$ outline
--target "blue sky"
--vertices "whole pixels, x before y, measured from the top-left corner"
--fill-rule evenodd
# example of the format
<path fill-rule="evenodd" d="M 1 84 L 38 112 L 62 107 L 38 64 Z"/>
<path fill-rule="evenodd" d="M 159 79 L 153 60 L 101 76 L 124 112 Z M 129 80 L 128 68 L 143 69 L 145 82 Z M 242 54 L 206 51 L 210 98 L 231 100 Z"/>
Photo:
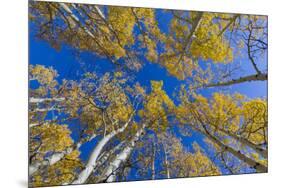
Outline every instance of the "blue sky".
<path fill-rule="evenodd" d="M 78 80 L 83 73 L 83 68 L 81 68 L 81 62 L 88 71 L 98 71 L 102 72 L 111 71 L 114 67 L 108 60 L 99 57 L 92 53 L 86 52 L 81 52 L 79 59 L 75 54 L 76 50 L 68 46 L 63 45 L 60 51 L 57 51 L 46 42 L 37 40 L 34 36 L 33 30 L 34 26 L 30 24 L 29 44 L 30 62 L 33 65 L 38 64 L 47 66 L 52 66 L 59 74 L 59 81 L 65 79 Z M 171 98 L 175 100 L 172 95 L 176 88 L 186 82 L 177 80 L 175 77 L 170 76 L 164 68 L 157 64 L 146 62 L 142 69 L 139 72 L 135 73 L 135 81 L 139 82 L 143 86 L 150 87 L 150 80 L 163 80 L 164 85 L 164 89 Z M 267 95 L 267 82 L 253 82 L 251 83 L 245 83 L 236 85 L 229 88 L 230 93 L 238 92 L 247 96 L 250 98 L 263 97 Z M 195 141 L 205 148 L 207 147 L 203 141 L 203 137 L 197 133 L 193 134 L 191 137 L 183 136 L 176 130 L 175 131 L 178 137 L 181 137 L 183 144 L 187 147 L 191 147 L 191 144 Z M 171 15 L 164 15 L 162 11 L 157 11 L 156 15 L 159 22 L 159 26 L 162 31 L 167 32 L 168 30 L 168 23 Z M 92 149 L 98 140 L 94 140 L 82 146 L 81 151 L 81 160 L 86 161 Z M 236 61 L 241 61 L 244 72 L 245 75 L 253 73 L 253 69 L 247 59 L 248 58 L 243 58 Z M 219 89 L 206 89 L 201 91 L 202 95 L 208 96 Z M 74 132 L 75 127 L 78 122 L 71 122 L 70 126 Z"/>

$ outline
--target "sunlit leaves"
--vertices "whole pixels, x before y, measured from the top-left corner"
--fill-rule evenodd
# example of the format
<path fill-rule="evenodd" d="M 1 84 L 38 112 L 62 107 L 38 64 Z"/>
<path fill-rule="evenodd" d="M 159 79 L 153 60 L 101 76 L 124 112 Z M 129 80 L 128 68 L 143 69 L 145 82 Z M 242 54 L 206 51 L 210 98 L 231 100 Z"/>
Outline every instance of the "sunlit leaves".
<path fill-rule="evenodd" d="M 191 102 L 185 102 L 183 106 L 179 106 L 178 111 L 179 114 L 184 113 L 190 114 L 192 117 L 197 116 L 195 119 L 200 117 L 201 120 L 208 125 L 209 125 L 215 130 L 220 128 L 230 130 L 234 132 L 238 130 L 240 126 L 241 110 L 241 104 L 243 97 L 237 94 L 232 96 L 230 95 L 226 95 L 219 93 L 215 93 L 211 99 L 209 100 L 201 95 L 193 95 Z"/>
<path fill-rule="evenodd" d="M 30 72 L 31 80 L 34 79 L 38 80 L 39 83 L 43 85 L 50 85 L 55 86 L 57 82 L 54 80 L 57 76 L 57 72 L 51 67 L 52 68 L 47 68 L 41 65 L 38 65 L 34 66 L 30 66 Z"/>
<path fill-rule="evenodd" d="M 108 73 L 103 75 L 104 76 L 99 79 L 96 78 L 88 80 L 84 80 L 86 84 L 90 81 L 95 84 L 91 90 L 88 84 L 83 86 L 84 90 L 82 95 L 84 103 L 81 107 L 80 120 L 87 125 L 89 129 L 97 131 L 105 130 L 107 131 L 111 131 L 115 129 L 123 123 L 127 121 L 131 115 L 133 111 L 132 106 L 127 95 L 129 95 L 127 90 L 123 89 L 123 85 L 127 80 L 123 76 L 121 72 L 117 72 L 113 75 Z M 89 87 L 90 91 L 88 91 L 87 87 Z"/>
<path fill-rule="evenodd" d="M 112 26 L 115 29 L 120 41 L 121 46 L 123 46 L 134 43 L 134 40 L 133 31 L 135 23 L 135 19 L 131 12 L 131 11 L 129 8 L 125 9 L 121 7 L 109 7 L 108 12 L 108 20 L 109 22 Z"/>
<path fill-rule="evenodd" d="M 79 151 L 75 150 L 64 158 L 64 159 L 53 165 L 48 168 L 43 174 L 39 173 L 34 174 L 32 185 L 35 186 L 48 186 L 61 185 L 66 183 L 75 179 L 75 172 L 82 168 L 82 164 L 79 158 Z"/>
<path fill-rule="evenodd" d="M 219 35 L 219 34 L 221 30 L 219 26 L 219 24 L 214 21 L 215 14 L 211 13 L 204 13 L 204 14 L 199 27 L 195 34 L 195 38 L 192 43 L 190 47 L 190 52 L 192 56 L 197 58 L 201 58 L 204 60 L 212 60 L 214 63 L 219 62 L 227 63 L 231 62 L 233 58 L 232 54 L 232 50 L 230 47 L 228 42 L 223 36 Z"/>
<path fill-rule="evenodd" d="M 155 12 L 153 9 L 145 8 L 137 8 L 139 9 L 134 8 L 133 10 L 132 8 L 132 12 L 135 17 L 138 28 L 139 31 L 140 29 L 140 33 L 138 37 L 142 45 L 143 46 L 141 47 L 146 49 L 146 53 L 145 55 L 147 59 L 151 62 L 157 62 L 158 58 L 158 48 L 157 48 L 160 43 L 164 42 L 165 38 L 166 38 L 165 34 L 161 32 L 158 26 L 158 23 L 156 19 Z"/>
<path fill-rule="evenodd" d="M 258 162 L 262 162 L 259 164 L 265 164 L 263 159 L 267 158 L 267 147 L 265 147 L 267 143 L 267 109 L 266 100 L 257 98 L 250 100 L 240 94 L 228 95 L 220 93 L 214 93 L 212 98 L 206 98 L 200 95 L 195 95 L 187 97 L 177 109 L 177 116 L 180 123 L 190 125 L 193 129 L 201 132 L 207 136 L 216 150 L 222 152 L 227 151 L 231 151 L 231 153 L 252 167 L 253 163 Z M 263 171 L 266 169 L 266 165 L 260 170 Z M 251 154 L 256 153 L 259 157 Z"/>
<path fill-rule="evenodd" d="M 244 121 L 244 123 L 242 127 L 242 135 L 248 139 L 252 142 L 256 144 L 266 144 L 267 142 L 267 120 L 268 116 L 267 111 L 267 104 L 265 100 L 260 99 L 257 99 L 246 102 L 243 103 L 243 110 L 242 114 Z"/>
<path fill-rule="evenodd" d="M 250 46 L 255 45 L 254 59 L 261 56 L 255 51 L 264 52 L 267 47 L 265 23 L 267 19 L 263 17 L 229 14 L 182 11 L 167 11 L 144 8 L 136 8 L 59 3 L 34 2 L 30 4 L 30 19 L 35 28 L 34 33 L 40 39 L 46 40 L 53 48 L 59 49 L 63 46 L 75 51 L 78 56 L 83 53 L 93 53 L 94 57 L 107 59 L 112 65 L 110 69 L 93 65 L 95 71 L 81 62 L 81 67 L 85 73 L 70 80 L 63 80 L 52 67 L 46 67 L 42 65 L 30 66 L 29 76 L 31 84 L 30 95 L 33 101 L 30 100 L 29 118 L 30 124 L 30 160 L 31 164 L 43 162 L 38 171 L 30 177 L 35 186 L 69 184 L 74 181 L 85 165 L 79 161 L 79 150 L 84 151 L 82 145 L 87 142 L 92 144 L 91 139 L 98 143 L 105 137 L 109 139 L 97 154 L 97 164 L 88 181 L 96 183 L 98 177 L 104 174 L 104 170 L 122 150 L 130 145 L 130 141 L 141 128 L 145 127 L 132 151 L 130 160 L 124 161 L 117 173 L 117 181 L 126 180 L 129 171 L 136 163 L 142 173 L 141 177 L 185 177 L 220 175 L 220 170 L 212 160 L 213 155 L 226 166 L 234 167 L 232 173 L 250 169 L 257 170 L 255 163 L 267 166 L 267 102 L 262 98 L 251 99 L 240 94 L 226 94 L 230 91 L 208 93 L 197 89 L 206 87 L 213 81 L 221 82 L 231 78 L 233 73 L 240 73 L 233 70 L 235 63 L 237 51 L 243 53 L 247 46 L 245 34 L 253 29 L 250 38 Z M 167 78 L 174 77 L 182 83 L 179 93 L 169 96 L 170 90 L 162 80 L 155 81 L 139 80 L 137 72 L 148 63 L 154 63 L 155 68 L 163 67 L 168 74 Z M 179 138 L 196 136 L 196 134 L 207 138 L 213 151 L 207 152 L 202 144 L 189 145 Z M 56 152 L 64 155 L 57 162 L 51 165 L 46 159 Z M 167 15 L 165 26 L 159 25 L 162 15 Z M 117 143 L 121 143 L 120 148 L 116 149 Z M 155 168 L 155 158 L 159 167 Z M 153 146 L 149 143 L 153 139 Z M 105 161 L 100 160 L 107 156 Z"/>
<path fill-rule="evenodd" d="M 147 95 L 145 99 L 146 101 L 144 105 L 144 109 L 139 111 L 139 115 L 143 118 L 150 122 L 152 124 L 152 128 L 157 131 L 165 130 L 168 125 L 168 118 L 171 114 L 172 110 L 173 112 L 174 105 L 173 101 L 172 101 L 162 88 L 163 86 L 163 82 L 161 81 L 151 81 L 151 93 Z"/>
<path fill-rule="evenodd" d="M 187 177 L 204 176 L 217 175 L 221 174 L 220 170 L 216 166 L 209 158 L 200 147 L 197 143 L 193 143 L 192 148 L 193 146 L 193 152 L 186 149 L 179 139 L 174 136 L 170 134 L 162 134 L 159 138 L 162 143 L 166 153 L 168 161 L 168 165 L 165 170 L 170 172 L 172 177 Z"/>
<path fill-rule="evenodd" d="M 43 124 L 45 125 L 37 126 L 31 129 L 31 136 L 33 140 L 32 142 L 37 142 L 38 139 L 38 145 L 39 143 L 40 147 L 38 150 L 39 153 L 43 153 L 44 154 L 50 151 L 55 152 L 64 151 L 65 149 L 73 144 L 73 141 L 70 136 L 70 131 L 66 125 L 48 124 Z"/>
<path fill-rule="evenodd" d="M 190 14 L 184 14 L 175 16 L 171 21 L 170 26 L 170 34 L 167 38 L 165 42 L 165 52 L 161 54 L 160 64 L 165 67 L 170 74 L 182 80 L 195 77 L 198 73 L 199 77 L 205 75 L 200 74 L 202 67 L 198 65 L 197 59 L 208 61 L 206 60 L 210 60 L 214 63 L 229 63 L 233 60 L 232 49 L 221 31 L 221 25 L 223 21 L 214 19 L 221 16 L 213 13 L 204 13 L 200 20 L 196 20 L 197 16 L 198 16 L 197 12 L 190 12 Z M 194 23 L 197 21 L 196 25 Z"/>
<path fill-rule="evenodd" d="M 51 67 L 46 67 L 42 65 L 38 65 L 34 66 L 30 65 L 29 70 L 29 79 L 32 83 L 32 81 L 37 81 L 39 85 L 34 92 L 41 96 L 46 95 L 53 94 L 53 93 L 55 90 L 55 86 L 57 86 L 57 81 L 55 80 L 58 76 L 57 72 Z"/>
<path fill-rule="evenodd" d="M 185 171 L 182 177 L 189 176 L 189 177 L 204 176 L 210 176 L 219 175 L 221 174 L 220 170 L 216 166 L 208 157 L 207 155 L 203 153 L 203 152 L 198 144 L 194 143 L 193 145 L 193 149 L 196 151 L 193 153 L 189 153 L 183 158 L 183 162 L 186 164 L 187 164 Z"/>

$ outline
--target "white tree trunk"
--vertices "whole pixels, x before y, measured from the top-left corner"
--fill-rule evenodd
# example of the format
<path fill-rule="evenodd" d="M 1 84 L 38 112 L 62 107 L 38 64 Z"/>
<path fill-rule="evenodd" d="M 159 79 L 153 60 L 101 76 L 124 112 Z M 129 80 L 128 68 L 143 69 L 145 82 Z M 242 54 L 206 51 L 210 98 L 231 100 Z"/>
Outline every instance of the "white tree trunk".
<path fill-rule="evenodd" d="M 76 15 L 74 15 L 70 8 L 64 3 L 59 3 L 60 5 L 70 16 L 77 24 L 81 24 L 79 26 L 83 27 L 82 28 L 90 37 L 95 38 L 95 37 L 92 32 L 87 29 L 87 28 L 82 25 L 79 19 Z"/>
<path fill-rule="evenodd" d="M 124 145 L 125 141 L 123 141 L 121 142 L 111 150 L 107 152 L 103 155 L 101 155 L 98 159 L 97 165 L 96 166 L 97 168 L 102 165 L 107 161 L 109 157 L 117 151 Z"/>
<path fill-rule="evenodd" d="M 261 74 L 248 75 L 248 76 L 241 77 L 237 79 L 233 79 L 229 81 L 224 82 L 212 83 L 205 85 L 203 85 L 204 88 L 217 87 L 228 86 L 241 83 L 256 81 L 266 81 L 268 76 L 269 75 L 265 74 L 261 73 Z"/>
<path fill-rule="evenodd" d="M 156 149 L 155 140 L 153 140 L 152 147 L 152 159 L 151 163 L 152 167 L 151 165 L 152 175 L 152 180 L 156 179 L 155 178 L 156 173 L 155 172 L 155 163 Z"/>
<path fill-rule="evenodd" d="M 144 130 L 145 126 L 145 124 L 144 124 L 141 129 L 139 129 L 132 139 L 128 144 L 113 160 L 107 168 L 101 179 L 102 181 L 111 182 L 115 181 L 116 177 L 116 171 L 119 169 L 120 165 L 126 161 L 130 155 L 134 147 L 137 140 L 139 140 L 140 137 Z"/>
<path fill-rule="evenodd" d="M 214 135 L 209 132 L 206 127 L 205 124 L 196 113 L 193 112 L 193 114 L 198 123 L 197 125 L 191 124 L 188 125 L 192 127 L 191 128 L 203 134 L 221 148 L 225 151 L 231 153 L 231 154 L 250 166 L 250 167 L 255 169 L 258 172 L 267 172 L 267 166 L 251 158 L 244 154 L 239 150 L 237 150 L 227 145 L 220 140 Z M 198 125 L 199 125 L 203 126 L 199 128 Z"/>
<path fill-rule="evenodd" d="M 92 38 L 97 45 L 103 52 L 105 56 L 114 63 L 117 61 L 115 59 L 111 57 L 110 53 L 107 51 L 99 40 L 99 39 L 95 34 L 91 32 L 89 28 L 88 28 L 84 25 L 82 23 L 79 19 L 71 10 L 65 3 L 59 3 L 61 8 L 65 9 L 64 10 L 76 24 L 79 27 L 84 30 L 85 33 Z M 71 27 L 70 29 L 72 29 Z"/>
<path fill-rule="evenodd" d="M 267 158 L 267 150 L 260 147 L 246 139 L 240 136 L 238 136 L 230 131 L 225 130 L 220 128 L 218 128 L 218 130 L 227 135 L 228 135 L 237 141 L 253 149 L 254 150 L 260 155 L 264 158 Z"/>
<path fill-rule="evenodd" d="M 225 151 L 230 153 L 234 156 L 248 165 L 252 168 L 256 169 L 259 172 L 267 172 L 267 166 L 264 165 L 252 159 L 246 155 L 242 154 L 242 153 L 239 149 L 238 151 L 227 145 L 222 142 L 213 135 L 210 134 L 206 129 L 202 130 L 193 125 L 189 125 L 195 130 L 197 130 L 197 131 L 202 133 L 203 134 L 217 145 Z M 203 124 L 202 126 L 204 126 Z"/>
<path fill-rule="evenodd" d="M 76 149 L 79 149 L 83 143 L 80 141 L 74 146 L 69 148 L 64 151 L 60 152 L 57 152 L 51 155 L 44 160 L 42 161 L 37 161 L 29 165 L 29 175 L 32 175 L 39 170 L 40 167 L 45 166 L 49 166 L 53 165 L 58 162 L 62 160 L 63 159 L 65 155 L 69 154 Z M 94 134 L 86 141 L 88 142 L 95 138 L 96 136 L 96 134 Z"/>
<path fill-rule="evenodd" d="M 131 117 L 124 126 L 115 131 L 112 132 L 101 139 L 101 140 L 97 145 L 91 154 L 86 166 L 81 172 L 76 180 L 71 183 L 74 184 L 84 184 L 90 175 L 94 170 L 97 164 L 97 160 L 101 153 L 105 145 L 116 135 L 123 132 L 131 121 L 132 117 Z"/>
<path fill-rule="evenodd" d="M 169 162 L 168 163 L 167 151 L 166 147 L 163 143 L 164 155 L 164 159 L 166 170 L 166 175 L 169 180 L 170 177 Z"/>
<path fill-rule="evenodd" d="M 48 157 L 42 161 L 37 161 L 29 165 L 29 176 L 33 175 L 34 173 L 38 171 L 40 167 L 45 166 L 50 166 L 56 163 L 61 160 L 64 156 L 72 152 L 73 150 L 73 148 L 68 148 L 66 151 L 60 152 L 55 153 Z"/>
<path fill-rule="evenodd" d="M 54 101 L 55 102 L 61 102 L 65 100 L 66 99 L 62 97 L 58 98 L 40 98 L 30 97 L 29 102 L 32 103 L 36 103 L 49 102 L 53 101 L 52 102 Z"/>

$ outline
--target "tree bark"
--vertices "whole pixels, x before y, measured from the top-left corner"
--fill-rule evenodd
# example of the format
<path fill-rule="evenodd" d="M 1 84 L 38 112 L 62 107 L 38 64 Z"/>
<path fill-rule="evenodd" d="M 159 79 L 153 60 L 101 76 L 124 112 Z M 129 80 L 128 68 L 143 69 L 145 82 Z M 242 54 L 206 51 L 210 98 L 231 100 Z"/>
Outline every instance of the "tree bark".
<path fill-rule="evenodd" d="M 42 161 L 36 161 L 32 164 L 29 165 L 29 175 L 32 175 L 39 170 L 40 167 L 45 166 L 49 166 L 53 165 L 62 160 L 65 156 L 65 155 L 69 154 L 75 150 L 80 148 L 83 143 L 80 141 L 72 147 L 69 148 L 64 151 L 60 152 L 57 152 L 51 155 L 44 160 Z M 93 134 L 87 141 L 87 142 L 90 141 L 96 137 L 96 134 Z"/>
<path fill-rule="evenodd" d="M 167 150 L 165 145 L 163 143 L 164 155 L 164 161 L 166 169 L 166 176 L 169 180 L 170 176 L 169 163 L 167 157 Z"/>
<path fill-rule="evenodd" d="M 199 115 L 197 115 L 192 109 L 192 114 L 193 114 L 195 119 L 197 120 L 198 124 L 202 126 L 202 128 L 199 128 L 194 125 L 190 124 L 191 128 L 200 132 L 216 144 L 225 151 L 230 153 L 248 165 L 252 168 L 256 169 L 259 172 L 267 172 L 267 166 L 264 165 L 252 159 L 241 153 L 241 152 L 239 149 L 238 151 L 229 146 L 226 145 L 219 140 L 207 130 L 207 129 L 204 122 L 200 119 Z"/>
<path fill-rule="evenodd" d="M 132 115 L 129 120 L 124 124 L 124 126 L 114 131 L 102 138 L 100 142 L 97 145 L 91 154 L 86 166 L 85 169 L 82 170 L 75 181 L 72 182 L 72 184 L 82 184 L 86 182 L 90 175 L 94 170 L 97 164 L 97 160 L 101 153 L 105 145 L 115 136 L 120 133 L 124 132 L 124 131 L 130 122 L 132 118 Z"/>
<path fill-rule="evenodd" d="M 92 38 L 101 50 L 102 50 L 104 54 L 112 63 L 116 64 L 117 62 L 113 59 L 111 57 L 108 52 L 98 40 L 98 38 L 86 27 L 81 23 L 78 17 L 74 14 L 73 13 L 69 7 L 64 3 L 59 3 L 60 7 L 64 10 L 77 25 L 79 27 L 84 30 L 84 31 L 88 36 Z M 70 29 L 72 29 L 71 27 Z"/>
<path fill-rule="evenodd" d="M 97 168 L 102 165 L 108 160 L 110 156 L 120 149 L 122 149 L 120 148 L 124 145 L 125 141 L 123 141 L 121 142 L 111 150 L 106 153 L 98 158 L 98 161 L 96 167 Z"/>
<path fill-rule="evenodd" d="M 192 128 L 197 131 L 200 132 L 216 144 L 225 151 L 230 153 L 248 165 L 252 168 L 256 169 L 259 172 L 267 172 L 267 167 L 260 163 L 252 159 L 241 153 L 241 152 L 239 149 L 238 151 L 229 146 L 226 145 L 220 141 L 214 136 L 210 134 L 208 130 L 202 125 L 204 127 L 204 131 L 200 129 L 193 125 L 191 125 Z"/>
<path fill-rule="evenodd" d="M 121 164 L 128 160 L 129 157 L 134 147 L 136 142 L 138 141 L 140 137 L 143 133 L 146 126 L 145 124 L 144 124 L 141 129 L 139 129 L 132 139 L 128 144 L 113 160 L 110 165 L 106 168 L 105 173 L 104 173 L 99 181 L 100 182 L 112 182 L 116 180 L 116 173 L 119 168 L 120 168 Z"/>
<path fill-rule="evenodd" d="M 235 134 L 229 131 L 219 128 L 218 130 L 227 135 L 228 135 L 236 140 L 249 147 L 256 151 L 258 154 L 265 158 L 267 158 L 267 150 L 262 148 L 261 148 L 248 140 L 242 137 L 238 136 Z"/>
<path fill-rule="evenodd" d="M 151 161 L 152 165 L 151 163 L 152 176 L 152 180 L 155 180 L 155 162 L 156 148 L 154 141 L 153 140 L 152 147 L 152 160 Z"/>
<path fill-rule="evenodd" d="M 35 103 L 50 102 L 60 102 L 65 100 L 66 99 L 62 97 L 58 98 L 40 98 L 30 97 L 29 100 L 30 103 Z"/>
<path fill-rule="evenodd" d="M 233 79 L 229 81 L 224 82 L 212 83 L 211 84 L 203 85 L 204 88 L 219 87 L 224 86 L 228 86 L 241 83 L 255 81 L 263 81 L 267 80 L 268 77 L 267 73 L 262 73 L 260 74 L 255 74 L 247 76 L 241 77 L 237 79 Z"/>

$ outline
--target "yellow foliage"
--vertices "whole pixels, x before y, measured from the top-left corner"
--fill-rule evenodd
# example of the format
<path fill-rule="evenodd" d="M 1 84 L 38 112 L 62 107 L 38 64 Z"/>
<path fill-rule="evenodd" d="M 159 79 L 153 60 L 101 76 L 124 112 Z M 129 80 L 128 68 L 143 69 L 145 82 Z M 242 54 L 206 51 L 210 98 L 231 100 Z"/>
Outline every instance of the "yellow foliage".
<path fill-rule="evenodd" d="M 36 187 L 39 186 L 50 186 L 61 185 L 65 183 L 68 183 L 72 181 L 76 178 L 75 173 L 76 169 L 82 168 L 82 164 L 79 158 L 79 151 L 76 150 L 71 153 L 67 155 L 60 161 L 48 167 L 47 171 L 43 174 L 39 172 L 36 173 L 33 177 L 32 185 Z"/>
<path fill-rule="evenodd" d="M 243 135 L 249 139 L 252 142 L 256 144 L 262 144 L 267 141 L 267 115 L 268 117 L 267 110 L 267 103 L 265 100 L 261 99 L 254 99 L 243 103 L 243 110 L 242 115 L 244 119 L 244 123 L 242 128 L 243 130 Z"/>
<path fill-rule="evenodd" d="M 51 151 L 53 152 L 57 152 L 64 151 L 73 144 L 73 140 L 70 136 L 71 132 L 66 125 L 62 125 L 54 124 L 50 123 L 52 124 L 46 124 L 39 126 L 37 126 L 31 129 L 31 136 L 36 136 L 37 134 L 40 138 L 40 142 L 42 142 L 39 152 L 44 153 Z"/>
<path fill-rule="evenodd" d="M 207 60 L 212 60 L 213 63 L 227 63 L 231 62 L 233 58 L 232 51 L 229 45 L 224 36 L 219 34 L 223 27 L 226 23 L 222 21 L 218 21 L 214 22 L 214 18 L 217 16 L 224 17 L 228 17 L 225 15 L 220 15 L 212 13 L 204 13 L 202 18 L 198 25 L 197 30 L 192 34 L 191 31 L 192 24 L 188 22 L 183 21 L 175 17 L 171 20 L 170 27 L 170 31 L 169 36 L 165 38 L 165 52 L 160 55 L 160 64 L 165 67 L 170 74 L 181 80 L 192 78 L 194 82 L 202 84 L 207 83 L 210 78 L 205 76 L 211 76 L 209 68 L 205 71 L 199 66 L 196 60 L 200 59 Z M 197 12 L 191 12 L 188 19 L 192 22 L 196 20 Z M 192 35 L 189 41 L 187 41 L 187 36 Z M 182 19 L 185 20 L 184 16 Z"/>
<path fill-rule="evenodd" d="M 116 72 L 111 80 L 109 74 L 105 74 L 102 78 L 99 84 L 100 84 L 98 92 L 98 95 L 94 96 L 85 96 L 89 99 L 81 109 L 81 113 L 80 118 L 82 122 L 87 124 L 90 129 L 99 130 L 105 126 L 108 132 L 116 128 L 116 126 L 120 126 L 129 119 L 133 111 L 131 104 L 127 95 L 122 87 L 124 80 L 121 72 Z"/>
<path fill-rule="evenodd" d="M 205 176 L 220 175 L 221 173 L 219 169 L 209 158 L 201 149 L 199 145 L 195 142 L 192 144 L 194 152 L 187 152 L 179 139 L 169 134 L 162 134 L 164 135 L 160 135 L 159 139 L 164 145 L 166 153 L 166 155 L 168 155 L 170 159 L 169 164 L 169 169 L 173 177 L 188 177 Z"/>
<path fill-rule="evenodd" d="M 267 144 L 267 102 L 263 99 L 253 99 L 249 100 L 244 96 L 240 94 L 227 95 L 220 93 L 214 93 L 212 97 L 208 98 L 194 94 L 191 98 L 183 100 L 182 104 L 177 108 L 176 113 L 178 121 L 182 124 L 187 125 L 191 125 L 196 128 L 202 130 L 207 126 L 208 133 L 217 138 L 224 145 L 233 147 L 235 145 L 242 151 L 247 154 L 249 153 L 248 149 L 253 147 L 249 142 L 258 146 L 260 145 Z M 215 143 L 210 144 L 217 150 L 220 151 L 220 147 Z M 255 161 L 257 157 L 252 156 Z M 266 163 L 264 159 L 263 163 Z M 208 142 L 213 140 L 208 140 Z"/>
<path fill-rule="evenodd" d="M 151 81 L 151 92 L 150 94 L 146 96 L 145 100 L 144 109 L 139 111 L 139 115 L 143 118 L 151 122 L 151 127 L 156 131 L 158 131 L 165 130 L 168 125 L 168 115 L 173 111 L 174 107 L 175 106 L 173 102 L 165 92 L 162 88 L 163 86 L 163 82 L 161 81 Z"/>
<path fill-rule="evenodd" d="M 223 35 L 219 37 L 219 34 L 221 30 L 218 23 L 215 23 L 213 19 L 216 15 L 213 13 L 204 13 L 198 29 L 195 34 L 196 38 L 192 41 L 192 43 L 190 47 L 190 51 L 193 57 L 205 59 L 203 60 L 213 60 L 214 63 L 218 62 L 227 63 L 231 62 L 233 58 L 232 51 L 228 43 L 224 38 Z"/>
<path fill-rule="evenodd" d="M 132 11 L 128 8 L 118 7 L 109 6 L 111 7 L 108 7 L 108 20 L 112 27 L 117 30 L 117 33 L 120 40 L 121 45 L 123 46 L 134 43 L 133 30 L 135 23 L 135 19 L 131 12 Z"/>
<path fill-rule="evenodd" d="M 183 160 L 187 165 L 186 170 L 187 170 L 186 174 L 188 177 L 205 176 L 209 176 L 220 175 L 221 173 L 219 169 L 201 150 L 199 145 L 195 143 L 194 142 L 193 147 L 196 153 L 188 153 Z"/>
<path fill-rule="evenodd" d="M 157 44 L 164 41 L 166 37 L 159 29 L 157 20 L 155 18 L 155 10 L 147 8 L 134 8 L 134 10 L 139 22 L 143 24 L 142 26 L 138 25 L 141 27 L 142 33 L 139 37 L 140 42 L 143 43 L 143 47 L 147 48 L 146 49 L 146 53 L 145 55 L 147 59 L 151 62 L 157 62 L 158 59 Z"/>
<path fill-rule="evenodd" d="M 114 76 L 118 78 L 123 76 L 123 73 L 119 71 L 118 72 L 114 72 Z"/>
<path fill-rule="evenodd" d="M 34 79 L 38 80 L 39 83 L 43 85 L 48 85 L 53 87 L 56 86 L 57 82 L 56 83 L 55 79 L 58 75 L 56 71 L 51 67 L 50 68 L 46 68 L 46 67 L 42 65 L 38 65 L 32 66 L 31 64 L 30 69 L 30 79 Z"/>

